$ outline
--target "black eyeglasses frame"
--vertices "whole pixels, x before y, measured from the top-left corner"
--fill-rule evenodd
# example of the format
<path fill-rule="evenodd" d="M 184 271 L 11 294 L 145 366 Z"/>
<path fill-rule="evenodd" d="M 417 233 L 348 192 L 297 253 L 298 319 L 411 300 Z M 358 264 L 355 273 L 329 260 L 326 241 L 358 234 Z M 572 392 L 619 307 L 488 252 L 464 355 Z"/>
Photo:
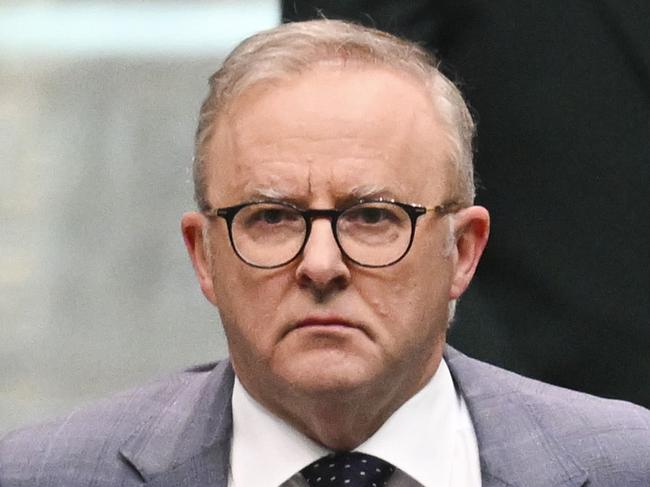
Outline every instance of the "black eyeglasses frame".
<path fill-rule="evenodd" d="M 262 269 L 275 269 L 287 265 L 296 259 L 303 251 L 310 236 L 313 220 L 317 218 L 329 218 L 335 240 L 343 256 L 348 260 L 362 267 L 371 268 L 382 268 L 391 266 L 399 262 L 408 254 L 414 240 L 416 226 L 418 218 L 429 212 L 434 212 L 438 218 L 458 211 L 462 208 L 456 201 L 450 200 L 431 208 L 418 205 L 404 203 L 390 199 L 376 199 L 360 200 L 354 204 L 341 209 L 304 209 L 285 201 L 279 200 L 264 200 L 252 201 L 231 206 L 218 208 L 205 207 L 200 210 L 207 218 L 223 218 L 226 222 L 231 246 L 236 255 L 245 263 L 252 267 Z M 343 248 L 339 240 L 337 228 L 337 222 L 341 215 L 354 207 L 369 203 L 388 203 L 396 205 L 405 211 L 409 217 L 411 224 L 411 232 L 409 242 L 404 252 L 396 259 L 386 264 L 376 265 L 364 264 L 350 257 Z M 237 213 L 244 208 L 259 204 L 274 204 L 284 206 L 293 210 L 300 214 L 305 221 L 305 236 L 302 244 L 294 256 L 284 262 L 271 266 L 264 266 L 250 262 L 243 257 L 238 251 L 233 238 L 232 223 Z"/>

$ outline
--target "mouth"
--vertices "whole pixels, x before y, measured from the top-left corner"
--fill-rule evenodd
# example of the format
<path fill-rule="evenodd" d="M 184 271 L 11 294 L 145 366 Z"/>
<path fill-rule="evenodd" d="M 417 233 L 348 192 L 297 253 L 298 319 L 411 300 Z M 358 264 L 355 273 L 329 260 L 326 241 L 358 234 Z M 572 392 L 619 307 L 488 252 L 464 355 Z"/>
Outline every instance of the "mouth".
<path fill-rule="evenodd" d="M 341 315 L 333 313 L 315 313 L 288 323 L 281 336 L 280 339 L 284 339 L 286 336 L 295 333 L 308 333 L 315 334 L 319 336 L 346 336 L 351 333 L 360 332 L 373 340 L 374 335 L 368 327 L 362 322 L 345 318 Z"/>
<path fill-rule="evenodd" d="M 362 329 L 359 325 L 351 322 L 341 317 L 335 316 L 310 316 L 294 324 L 294 329 L 326 328 L 337 329 Z"/>

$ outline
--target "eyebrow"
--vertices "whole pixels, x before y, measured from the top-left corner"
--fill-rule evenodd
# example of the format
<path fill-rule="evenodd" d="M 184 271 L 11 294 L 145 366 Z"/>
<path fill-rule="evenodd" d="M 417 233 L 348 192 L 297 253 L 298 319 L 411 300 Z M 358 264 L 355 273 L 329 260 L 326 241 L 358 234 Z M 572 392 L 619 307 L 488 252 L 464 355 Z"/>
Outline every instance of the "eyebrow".
<path fill-rule="evenodd" d="M 253 200 L 273 200 L 292 201 L 293 198 L 286 192 L 273 187 L 259 187 L 251 189 L 248 199 Z"/>
<path fill-rule="evenodd" d="M 305 200 L 304 196 L 296 195 L 274 187 L 261 186 L 252 188 L 248 191 L 245 201 L 248 202 L 283 202 L 288 203 L 299 208 L 304 207 Z"/>
<path fill-rule="evenodd" d="M 356 203 L 363 200 L 389 199 L 394 200 L 398 199 L 395 193 L 386 187 L 377 185 L 362 185 L 354 188 L 347 194 L 341 198 L 337 198 L 337 203 L 344 206 Z"/>
<path fill-rule="evenodd" d="M 394 192 L 387 188 L 379 185 L 361 185 L 353 188 L 348 192 L 335 195 L 336 207 L 340 208 L 355 204 L 362 200 L 371 200 L 384 199 L 397 200 L 399 199 Z M 297 206 L 303 206 L 305 198 L 304 196 L 296 196 L 275 187 L 257 187 L 251 189 L 247 198 L 248 201 L 281 201 L 293 204 Z"/>

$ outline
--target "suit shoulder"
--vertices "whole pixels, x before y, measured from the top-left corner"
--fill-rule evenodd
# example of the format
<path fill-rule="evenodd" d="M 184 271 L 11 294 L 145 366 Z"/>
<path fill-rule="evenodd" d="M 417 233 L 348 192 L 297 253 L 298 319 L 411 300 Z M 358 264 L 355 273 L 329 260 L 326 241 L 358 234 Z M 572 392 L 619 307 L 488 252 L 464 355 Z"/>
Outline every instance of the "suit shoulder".
<path fill-rule="evenodd" d="M 587 394 L 533 381 L 526 390 L 525 394 L 531 411 L 542 430 L 552 432 L 552 436 L 557 446 L 565 451 L 577 461 L 589 474 L 595 485 L 619 485 L 622 473 L 630 480 L 630 485 L 650 485 L 650 411 L 643 407 L 624 401 L 601 398 Z M 632 479 L 636 479 L 639 484 L 633 484 Z"/>
<path fill-rule="evenodd" d="M 629 479 L 637 479 L 640 485 L 650 485 L 650 410 L 628 402 L 602 398 L 534 380 L 500 368 L 474 360 L 452 350 L 450 367 L 463 382 L 463 394 L 467 391 L 472 401 L 481 403 L 481 413 L 508 410 L 511 421 L 523 423 L 513 426 L 513 430 L 529 437 L 520 441 L 529 444 L 543 437 L 549 440 L 554 449 L 574 459 L 575 463 L 587 472 L 594 485 L 623 485 L 615 483 L 624 475 Z M 624 485 L 637 485 L 632 482 Z"/>
<path fill-rule="evenodd" d="M 562 418 L 566 418 L 566 422 L 578 427 L 584 427 L 586 431 L 602 434 L 608 432 L 615 433 L 627 430 L 638 430 L 646 432 L 650 432 L 650 410 L 638 405 L 626 401 L 604 398 L 546 383 L 495 367 L 512 385 L 511 394 L 520 395 L 525 404 L 529 404 L 529 409 L 535 411 L 539 421 L 551 421 L 563 424 Z M 650 446 L 650 435 L 646 440 Z"/>
<path fill-rule="evenodd" d="M 115 479 L 120 479 L 120 485 L 140 485 L 143 479 L 120 458 L 119 448 L 141 426 L 174 406 L 182 397 L 194 397 L 196 391 L 200 390 L 214 369 L 225 366 L 223 362 L 193 368 L 177 373 L 144 386 L 131 389 L 76 409 L 66 416 L 11 432 L 0 440 L 0 486 L 5 487 L 52 485 L 80 486 L 85 485 L 106 485 L 97 482 L 99 478 L 109 479 L 108 485 L 114 485 Z"/>

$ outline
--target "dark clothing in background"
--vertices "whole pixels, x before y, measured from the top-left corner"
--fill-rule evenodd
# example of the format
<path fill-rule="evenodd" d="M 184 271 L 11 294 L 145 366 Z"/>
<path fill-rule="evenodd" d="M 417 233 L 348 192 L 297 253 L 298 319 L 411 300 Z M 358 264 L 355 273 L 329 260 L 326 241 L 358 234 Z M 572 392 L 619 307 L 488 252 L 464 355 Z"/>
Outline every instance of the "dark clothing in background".
<path fill-rule="evenodd" d="M 475 162 L 479 181 L 478 203 L 486 206 L 492 214 L 492 237 L 473 284 L 463 298 L 449 341 L 470 355 L 549 382 L 605 396 L 624 398 L 650 407 L 650 77 L 650 2 L 646 0 L 547 0 L 361 1 L 319 1 L 283 0 L 283 16 L 287 21 L 320 17 L 352 19 L 423 43 L 441 59 L 443 71 L 453 74 L 477 115 L 479 132 Z"/>

